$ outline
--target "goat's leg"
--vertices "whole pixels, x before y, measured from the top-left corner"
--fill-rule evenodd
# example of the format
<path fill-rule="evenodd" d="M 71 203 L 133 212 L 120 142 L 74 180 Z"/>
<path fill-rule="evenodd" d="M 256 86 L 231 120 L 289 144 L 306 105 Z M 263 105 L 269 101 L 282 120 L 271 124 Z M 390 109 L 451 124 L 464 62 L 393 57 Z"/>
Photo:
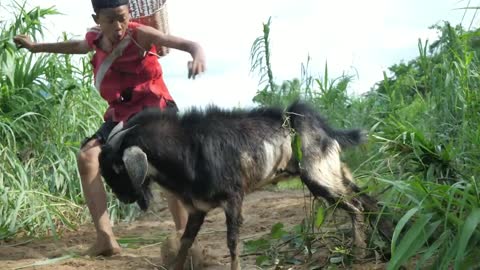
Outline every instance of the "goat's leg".
<path fill-rule="evenodd" d="M 357 200 L 353 199 L 344 198 L 339 203 L 340 207 L 347 211 L 350 216 L 352 221 L 353 237 L 354 248 L 355 254 L 362 258 L 366 257 L 367 254 L 366 249 L 367 247 L 366 242 L 367 238 L 366 233 L 366 227 L 365 218 L 363 212 L 363 208 L 359 205 Z"/>
<path fill-rule="evenodd" d="M 350 193 L 356 193 L 359 207 L 363 208 L 365 212 L 369 215 L 374 217 L 378 216 L 378 223 L 373 225 L 373 218 L 369 218 L 373 228 L 375 226 L 380 233 L 380 235 L 384 237 L 386 241 L 390 242 L 392 238 L 394 227 L 392 222 L 388 219 L 381 215 L 377 204 L 377 200 L 364 193 L 362 193 L 360 189 L 353 181 L 353 177 L 351 173 L 348 169 L 345 164 L 342 164 L 342 173 L 343 181 L 347 188 L 350 189 Z"/>
<path fill-rule="evenodd" d="M 380 234 L 386 241 L 391 242 L 393 236 L 394 226 L 391 220 L 387 218 L 381 213 L 379 208 L 377 205 L 377 201 L 371 197 L 366 194 L 359 194 L 358 199 L 363 207 L 364 209 L 364 213 L 368 213 L 369 217 L 370 225 L 371 223 L 372 228 L 376 228 Z"/>
<path fill-rule="evenodd" d="M 340 171 L 335 172 L 330 166 L 330 171 L 322 176 L 322 170 L 315 169 L 310 171 L 302 170 L 301 177 L 302 180 L 307 186 L 314 196 L 318 197 L 322 197 L 326 199 L 331 203 L 339 202 L 340 207 L 348 212 L 352 219 L 352 225 L 354 233 L 354 243 L 356 247 L 358 255 L 363 257 L 367 254 L 365 253 L 366 243 L 366 230 L 365 221 L 363 213 L 363 208 L 359 200 L 353 200 L 354 194 L 350 189 L 346 187 L 341 175 Z M 315 167 L 319 169 L 323 167 Z M 329 176 L 328 178 L 324 176 Z"/>
<path fill-rule="evenodd" d="M 174 270 L 183 270 L 186 259 L 188 255 L 188 252 L 194 241 L 205 219 L 206 213 L 201 211 L 197 211 L 189 214 L 187 224 L 184 232 L 181 239 L 180 249 L 175 259 L 174 264 Z"/>
<path fill-rule="evenodd" d="M 243 200 L 240 196 L 231 198 L 227 203 L 225 207 L 226 222 L 227 228 L 227 244 L 230 252 L 231 260 L 231 270 L 241 270 L 240 264 L 238 247 L 239 231 L 240 227 L 243 221 L 241 210 Z"/>

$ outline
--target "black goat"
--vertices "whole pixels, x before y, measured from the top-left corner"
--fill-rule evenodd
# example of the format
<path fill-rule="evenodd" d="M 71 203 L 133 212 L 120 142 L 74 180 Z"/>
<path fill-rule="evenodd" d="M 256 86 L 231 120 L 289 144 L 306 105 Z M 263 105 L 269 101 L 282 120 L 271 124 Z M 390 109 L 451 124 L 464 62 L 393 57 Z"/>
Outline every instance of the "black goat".
<path fill-rule="evenodd" d="M 355 245 L 362 249 L 366 247 L 364 210 L 374 213 L 378 211 L 376 201 L 365 194 L 357 194 L 361 190 L 352 182 L 352 176 L 340 160 L 341 148 L 359 144 L 365 136 L 360 130 L 341 131 L 330 128 L 318 113 L 306 104 L 296 102 L 285 111 L 274 108 L 262 108 L 249 111 L 238 110 L 226 111 L 213 107 L 205 111 L 193 110 L 180 117 L 173 113 L 147 110 L 133 117 L 120 132 L 114 131 L 100 154 L 100 164 L 102 175 L 115 194 L 122 202 L 129 203 L 137 202 L 143 210 L 148 208 L 150 197 L 150 184 L 153 180 L 183 201 L 189 213 L 187 226 L 182 237 L 180 250 L 175 260 L 175 269 L 182 269 L 187 254 L 209 210 L 220 206 L 225 210 L 227 229 L 227 242 L 231 257 L 231 269 L 240 269 L 237 245 L 242 218 L 241 211 L 244 195 L 264 185 L 298 174 L 315 197 L 323 197 L 332 203 L 336 202 L 352 216 Z M 298 161 L 292 153 L 292 134 L 298 135 L 301 143 L 302 158 Z M 391 234 L 385 222 L 386 233 Z"/>

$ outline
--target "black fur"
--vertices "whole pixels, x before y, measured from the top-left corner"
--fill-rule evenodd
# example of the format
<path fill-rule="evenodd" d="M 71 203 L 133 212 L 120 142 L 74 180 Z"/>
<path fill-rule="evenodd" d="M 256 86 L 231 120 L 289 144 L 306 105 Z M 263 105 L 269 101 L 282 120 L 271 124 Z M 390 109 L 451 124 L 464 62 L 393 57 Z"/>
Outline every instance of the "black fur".
<path fill-rule="evenodd" d="M 241 223 L 241 206 L 245 193 L 255 190 L 260 184 L 273 182 L 285 175 L 299 175 L 313 194 L 333 202 L 352 197 L 360 190 L 345 173 L 346 169 L 339 160 L 340 148 L 357 145 L 363 141 L 365 134 L 359 130 L 335 130 L 311 107 L 303 103 L 297 102 L 287 108 L 286 112 L 279 108 L 262 108 L 250 110 L 236 110 L 230 111 L 212 107 L 204 111 L 193 109 L 182 116 L 171 113 L 152 109 L 141 112 L 130 120 L 123 130 L 130 128 L 118 146 L 105 145 L 100 155 L 101 172 L 107 183 L 122 202 L 128 203 L 137 202 L 143 210 L 147 209 L 151 197 L 149 185 L 153 180 L 182 200 L 189 210 L 190 215 L 186 231 L 182 239 L 182 246 L 176 262 L 181 263 L 186 249 L 190 247 L 210 207 L 223 206 L 227 220 L 228 241 L 233 263 L 238 263 L 237 244 L 239 227 Z M 146 156 L 152 170 L 148 177 L 138 183 L 129 177 L 122 160 L 125 149 L 137 146 Z M 363 193 L 360 199 L 343 202 L 339 205 L 351 212 L 355 228 L 363 228 L 363 203 L 370 210 L 374 208 L 375 201 Z M 303 158 L 301 162 L 295 159 L 291 148 L 292 130 L 301 137 Z M 357 245 L 365 246 L 360 242 L 365 240 L 361 231 L 355 234 L 360 239 Z M 197 203 L 208 204 L 208 210 Z"/>

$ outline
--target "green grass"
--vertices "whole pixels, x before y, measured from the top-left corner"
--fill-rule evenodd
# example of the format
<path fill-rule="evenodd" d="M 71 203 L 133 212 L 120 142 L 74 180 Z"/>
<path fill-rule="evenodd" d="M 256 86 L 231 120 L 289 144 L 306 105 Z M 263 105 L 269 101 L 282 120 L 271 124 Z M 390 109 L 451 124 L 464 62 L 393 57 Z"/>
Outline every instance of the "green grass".
<path fill-rule="evenodd" d="M 298 178 L 293 178 L 295 179 L 292 179 L 280 182 L 277 185 L 276 183 L 276 188 L 279 190 L 295 190 L 302 189 L 304 185 L 303 185 L 302 181 Z"/>
<path fill-rule="evenodd" d="M 369 131 L 369 141 L 360 148 L 343 153 L 345 160 L 353 170 L 359 184 L 381 201 L 383 213 L 396 223 L 395 234 L 390 245 L 392 256 L 387 269 L 397 269 L 413 260 L 419 269 L 464 269 L 476 264 L 475 259 L 478 254 L 477 247 L 480 240 L 479 217 L 480 205 L 479 180 L 480 136 L 479 130 L 480 116 L 480 78 L 477 40 L 478 34 L 446 23 L 435 26 L 441 36 L 431 44 L 422 41 L 418 42 L 419 56 L 409 62 L 392 65 L 379 83 L 369 92 L 359 97 L 350 97 L 345 93 L 351 78 L 347 75 L 331 79 L 326 65 L 323 77 L 295 79 L 281 83 L 282 87 L 260 87 L 255 101 L 263 105 L 285 104 L 298 97 L 310 101 L 337 127 L 361 127 Z M 256 53 L 254 63 L 261 63 L 259 53 L 268 51 L 251 49 Z M 299 180 L 284 184 L 286 188 L 298 188 Z M 265 67 L 258 72 L 269 74 Z M 376 239 L 370 241 L 374 246 Z"/>

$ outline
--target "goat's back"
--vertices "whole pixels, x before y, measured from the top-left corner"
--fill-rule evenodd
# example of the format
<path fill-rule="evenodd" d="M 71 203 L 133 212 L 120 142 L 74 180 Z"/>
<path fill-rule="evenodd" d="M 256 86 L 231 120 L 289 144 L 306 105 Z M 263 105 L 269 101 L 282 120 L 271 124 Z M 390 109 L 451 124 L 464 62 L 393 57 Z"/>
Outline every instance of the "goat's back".
<path fill-rule="evenodd" d="M 295 162 L 292 157 L 291 140 L 291 126 L 302 135 L 303 151 L 323 153 L 337 141 L 342 146 L 357 143 L 360 134 L 356 131 L 340 131 L 332 129 L 314 109 L 301 103 L 295 103 L 285 112 L 278 108 L 267 107 L 250 110 L 224 110 L 213 106 L 204 110 L 192 109 L 182 115 L 150 109 L 140 113 L 129 121 L 126 128 L 136 126 L 124 144 L 140 146 L 147 155 L 149 162 L 155 166 L 164 176 L 165 185 L 174 185 L 169 179 L 176 179 L 178 185 L 188 186 L 187 192 L 216 201 L 229 196 L 232 191 L 250 190 L 269 182 L 279 172 L 290 169 Z M 290 122 L 285 116 L 290 116 Z M 166 188 L 181 188 L 170 186 Z"/>
<path fill-rule="evenodd" d="M 171 177 L 190 186 L 190 192 L 200 195 L 208 194 L 217 198 L 211 200 L 217 200 L 224 196 L 229 196 L 229 191 L 247 189 L 246 184 L 261 180 L 269 175 L 279 161 L 286 163 L 290 158 L 290 139 L 288 129 L 284 126 L 283 113 L 281 109 L 275 108 L 263 108 L 251 110 L 225 110 L 215 107 L 210 107 L 205 110 L 193 109 L 182 115 L 151 109 L 139 113 L 128 122 L 126 128 L 135 126 L 129 137 L 125 139 L 125 147 L 136 145 L 143 149 L 147 155 L 150 162 L 165 174 L 167 178 Z"/>

